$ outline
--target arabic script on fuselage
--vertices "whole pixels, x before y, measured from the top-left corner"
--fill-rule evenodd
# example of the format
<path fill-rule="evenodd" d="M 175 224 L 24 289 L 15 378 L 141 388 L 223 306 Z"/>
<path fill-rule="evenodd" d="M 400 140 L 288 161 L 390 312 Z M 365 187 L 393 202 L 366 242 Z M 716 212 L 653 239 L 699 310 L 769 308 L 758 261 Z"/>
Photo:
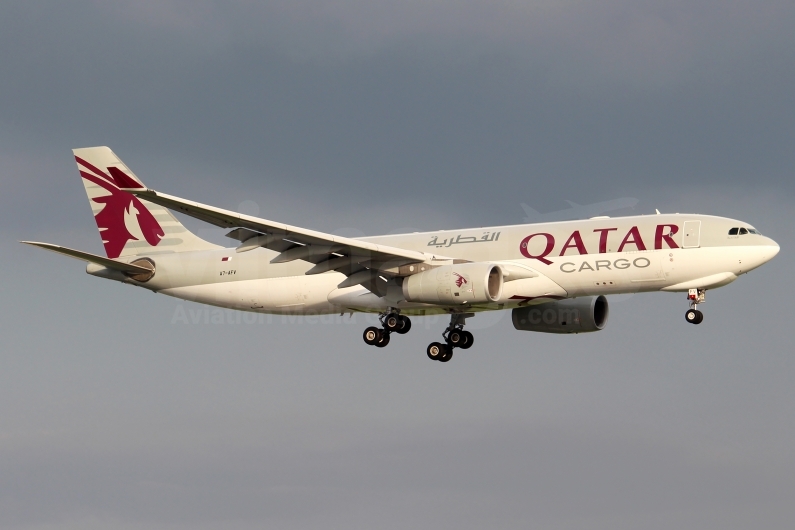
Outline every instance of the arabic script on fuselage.
<path fill-rule="evenodd" d="M 449 237 L 441 241 L 437 240 L 439 236 L 434 236 L 426 246 L 434 246 L 438 248 L 445 247 L 449 247 L 453 245 L 462 244 L 480 243 L 493 242 L 499 239 L 500 232 L 490 232 L 486 231 L 480 238 L 473 236 L 464 236 L 460 234 L 456 237 Z"/>

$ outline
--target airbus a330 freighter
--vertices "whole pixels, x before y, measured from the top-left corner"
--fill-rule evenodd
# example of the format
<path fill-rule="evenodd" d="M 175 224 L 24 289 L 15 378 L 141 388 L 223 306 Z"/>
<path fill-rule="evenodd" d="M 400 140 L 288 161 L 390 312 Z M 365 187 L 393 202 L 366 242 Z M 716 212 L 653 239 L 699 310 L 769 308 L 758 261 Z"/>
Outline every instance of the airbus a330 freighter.
<path fill-rule="evenodd" d="M 364 341 L 370 346 L 385 347 L 393 333 L 404 334 L 411 328 L 410 316 L 450 314 L 450 325 L 442 332 L 443 342 L 432 342 L 427 349 L 428 358 L 448 362 L 455 348 L 469 349 L 475 337 L 464 328 L 467 319 L 482 311 L 511 309 L 513 325 L 518 330 L 557 333 L 593 332 L 603 329 L 608 319 L 608 294 L 660 291 L 687 292 L 686 322 L 699 325 L 704 317 L 698 306 L 704 302 L 706 290 L 724 286 L 775 257 L 780 246 L 745 222 L 707 215 L 666 214 L 582 220 L 356 238 L 347 238 L 241 214 L 150 190 L 107 146 L 73 150 L 105 249 L 105 257 L 46 243 L 24 242 L 88 262 L 86 273 L 138 286 L 173 297 L 243 311 L 282 314 L 378 313 L 382 326 L 364 329 Z M 168 209 L 226 228 L 236 247 L 224 248 L 191 234 Z"/>

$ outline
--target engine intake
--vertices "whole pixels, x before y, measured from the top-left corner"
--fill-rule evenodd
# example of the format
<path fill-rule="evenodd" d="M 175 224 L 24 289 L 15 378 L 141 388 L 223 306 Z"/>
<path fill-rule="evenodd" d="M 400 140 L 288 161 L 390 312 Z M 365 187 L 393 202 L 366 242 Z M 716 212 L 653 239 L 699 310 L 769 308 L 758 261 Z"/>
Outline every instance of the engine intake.
<path fill-rule="evenodd" d="M 608 320 L 609 310 L 607 299 L 601 295 L 594 297 L 584 297 L 545 303 L 512 310 L 512 319 L 515 329 L 519 330 L 549 333 L 578 333 L 599 331 L 604 328 Z"/>
<path fill-rule="evenodd" d="M 481 262 L 447 265 L 406 277 L 403 281 L 402 290 L 404 298 L 410 302 L 456 305 L 466 303 L 486 303 L 495 302 L 501 298 L 504 280 L 501 268 L 493 263 L 485 263 Z"/>

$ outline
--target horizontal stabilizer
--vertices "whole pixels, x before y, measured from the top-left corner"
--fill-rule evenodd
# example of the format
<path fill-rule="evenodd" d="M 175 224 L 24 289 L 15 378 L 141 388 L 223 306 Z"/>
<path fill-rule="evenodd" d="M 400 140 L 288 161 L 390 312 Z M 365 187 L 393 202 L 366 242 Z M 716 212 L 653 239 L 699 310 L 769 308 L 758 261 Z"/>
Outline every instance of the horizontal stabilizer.
<path fill-rule="evenodd" d="M 114 260 L 109 258 L 64 247 L 57 245 L 41 242 L 21 241 L 21 243 L 39 247 L 48 250 L 71 257 L 84 261 L 97 264 L 110 269 L 132 274 L 151 274 L 152 270 L 147 268 Z"/>

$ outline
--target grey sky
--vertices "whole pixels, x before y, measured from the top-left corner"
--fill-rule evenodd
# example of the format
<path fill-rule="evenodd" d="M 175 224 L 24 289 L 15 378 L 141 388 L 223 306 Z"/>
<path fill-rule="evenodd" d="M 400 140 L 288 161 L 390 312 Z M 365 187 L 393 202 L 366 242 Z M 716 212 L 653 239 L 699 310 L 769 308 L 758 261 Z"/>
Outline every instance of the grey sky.
<path fill-rule="evenodd" d="M 139 2 L 114 6 L 101 2 L 17 2 L 0 6 L 0 254 L 6 266 L 0 285 L 0 525 L 4 528 L 474 528 L 790 528 L 795 521 L 795 427 L 791 325 L 795 118 L 795 6 L 790 2 L 399 2 Z M 17 239 L 44 240 L 101 253 L 101 245 L 69 149 L 108 144 L 153 188 L 225 207 L 257 210 L 264 217 L 349 235 L 521 222 L 523 202 L 542 212 L 622 197 L 639 198 L 635 212 L 694 211 L 745 219 L 783 245 L 776 260 L 725 288 L 708 293 L 704 325 L 684 323 L 685 300 L 677 293 L 614 298 L 608 328 L 597 334 L 561 338 L 514 331 L 507 315 L 484 315 L 472 320 L 478 344 L 446 365 L 428 362 L 423 350 L 444 328 L 442 320 L 421 321 L 384 351 L 374 352 L 360 340 L 367 318 L 287 321 L 213 310 L 86 276 L 79 263 L 18 245 Z M 190 220 L 185 224 L 221 243 L 220 233 Z"/>

